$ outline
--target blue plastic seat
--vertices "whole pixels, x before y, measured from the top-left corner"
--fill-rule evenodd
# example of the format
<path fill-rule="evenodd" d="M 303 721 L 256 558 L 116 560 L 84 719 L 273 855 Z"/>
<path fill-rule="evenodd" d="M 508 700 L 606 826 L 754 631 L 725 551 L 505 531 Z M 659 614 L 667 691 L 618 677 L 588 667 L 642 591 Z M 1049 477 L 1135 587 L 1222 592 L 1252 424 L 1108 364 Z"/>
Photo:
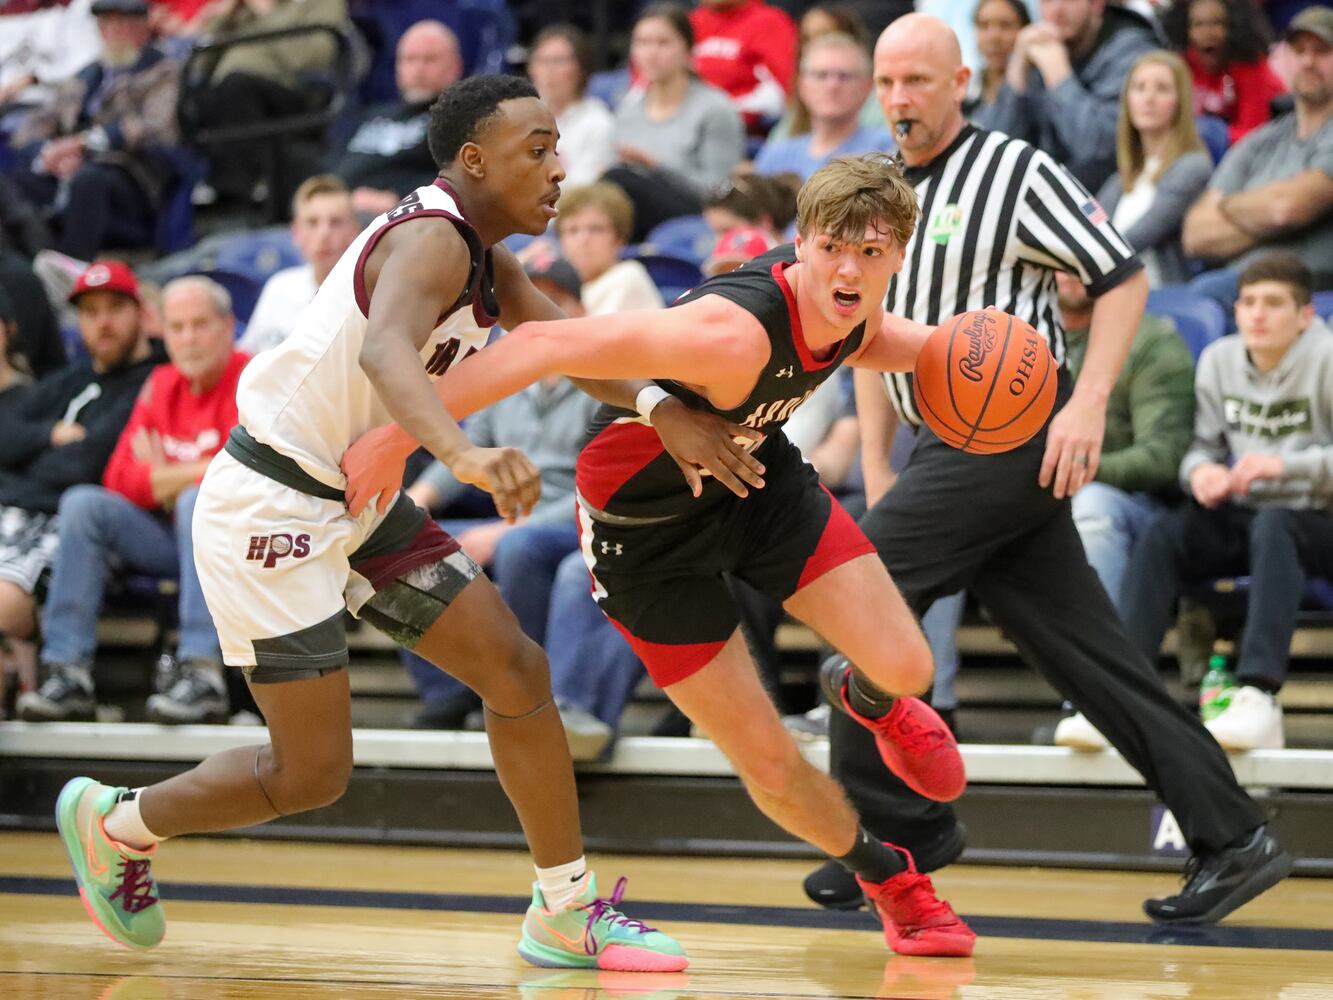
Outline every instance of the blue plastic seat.
<path fill-rule="evenodd" d="M 1329 321 L 1333 321 L 1333 290 L 1314 293 L 1313 302 L 1316 314 L 1320 317 Z"/>
<path fill-rule="evenodd" d="M 665 301 L 670 302 L 703 280 L 703 275 L 697 264 L 690 260 L 664 255 L 648 254 L 635 257 L 645 268 L 662 295 Z"/>
<path fill-rule="evenodd" d="M 1171 319 L 1175 324 L 1196 362 L 1205 348 L 1210 344 L 1225 335 L 1227 327 L 1227 316 L 1220 304 L 1213 300 L 1196 294 L 1181 286 L 1171 286 L 1152 290 L 1149 294 L 1146 309 L 1147 313 Z"/>
<path fill-rule="evenodd" d="M 1215 165 L 1219 163 L 1230 146 L 1230 136 L 1229 129 L 1225 121 L 1218 116 L 1206 115 L 1196 115 L 1196 124 L 1200 136 L 1208 150 Z"/>
<path fill-rule="evenodd" d="M 596 71 L 589 78 L 586 90 L 587 95 L 599 99 L 611 109 L 615 109 L 628 91 L 631 79 L 629 68 Z"/>
<path fill-rule="evenodd" d="M 645 243 L 652 253 L 674 257 L 700 264 L 709 257 L 718 238 L 701 214 L 670 219 L 659 224 L 648 233 Z"/>

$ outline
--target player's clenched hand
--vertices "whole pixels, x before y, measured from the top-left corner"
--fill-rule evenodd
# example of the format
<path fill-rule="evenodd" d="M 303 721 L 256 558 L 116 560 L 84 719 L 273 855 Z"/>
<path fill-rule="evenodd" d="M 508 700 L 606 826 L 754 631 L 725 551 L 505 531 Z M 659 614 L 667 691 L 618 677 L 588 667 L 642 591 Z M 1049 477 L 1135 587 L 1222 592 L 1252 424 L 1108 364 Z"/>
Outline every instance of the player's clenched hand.
<path fill-rule="evenodd" d="M 472 447 L 461 452 L 450 464 L 451 471 L 460 482 L 471 484 L 491 494 L 500 515 L 511 522 L 531 512 L 540 498 L 541 490 L 540 472 L 519 449 L 505 447 L 497 448 Z"/>
<path fill-rule="evenodd" d="M 383 514 L 402 485 L 407 456 L 396 444 L 389 444 L 396 438 L 394 425 L 370 430 L 360 437 L 344 454 L 341 466 L 347 481 L 345 495 L 350 515 L 357 517 L 378 496 L 377 511 Z"/>
<path fill-rule="evenodd" d="M 1039 485 L 1043 488 L 1053 485 L 1054 496 L 1059 499 L 1073 496 L 1080 488 L 1093 480 L 1099 465 L 1105 425 L 1105 409 L 1094 401 L 1080 399 L 1076 393 L 1052 420 L 1048 428 L 1046 447 L 1039 473 Z"/>
<path fill-rule="evenodd" d="M 760 432 L 727 421 L 713 414 L 692 410 L 674 399 L 665 399 L 652 409 L 651 421 L 668 453 L 678 465 L 695 497 L 702 495 L 702 474 L 710 474 L 739 497 L 748 496 L 747 485 L 762 489 L 764 466 L 750 452 L 764 437 Z"/>

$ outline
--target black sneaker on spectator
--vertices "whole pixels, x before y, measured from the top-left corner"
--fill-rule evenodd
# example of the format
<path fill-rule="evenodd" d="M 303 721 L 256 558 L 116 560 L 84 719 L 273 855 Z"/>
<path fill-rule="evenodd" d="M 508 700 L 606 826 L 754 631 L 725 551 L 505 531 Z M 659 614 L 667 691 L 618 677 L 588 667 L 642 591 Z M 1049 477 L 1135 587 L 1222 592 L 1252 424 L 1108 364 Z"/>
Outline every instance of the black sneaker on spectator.
<path fill-rule="evenodd" d="M 226 722 L 230 707 L 225 685 L 220 675 L 220 664 L 196 661 L 185 661 L 180 664 L 180 676 L 167 692 L 150 696 L 146 704 L 147 715 L 151 721 L 168 724 L 183 724 L 213 722 Z"/>
<path fill-rule="evenodd" d="M 92 721 L 95 715 L 95 703 L 90 669 L 60 664 L 41 666 L 42 681 L 37 690 L 26 692 L 19 696 L 16 707 L 20 719 L 31 722 L 54 721 Z"/>

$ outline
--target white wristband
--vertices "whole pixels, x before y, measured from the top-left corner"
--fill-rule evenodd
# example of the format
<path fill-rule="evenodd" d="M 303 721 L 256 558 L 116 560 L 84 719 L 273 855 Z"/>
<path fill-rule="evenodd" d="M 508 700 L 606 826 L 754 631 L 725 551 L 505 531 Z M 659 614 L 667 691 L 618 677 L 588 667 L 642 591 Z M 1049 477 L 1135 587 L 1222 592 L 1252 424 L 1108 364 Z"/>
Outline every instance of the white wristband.
<path fill-rule="evenodd" d="M 635 402 L 635 410 L 646 420 L 650 420 L 652 411 L 659 403 L 668 398 L 670 394 L 657 385 L 648 385 L 638 392 Z"/>

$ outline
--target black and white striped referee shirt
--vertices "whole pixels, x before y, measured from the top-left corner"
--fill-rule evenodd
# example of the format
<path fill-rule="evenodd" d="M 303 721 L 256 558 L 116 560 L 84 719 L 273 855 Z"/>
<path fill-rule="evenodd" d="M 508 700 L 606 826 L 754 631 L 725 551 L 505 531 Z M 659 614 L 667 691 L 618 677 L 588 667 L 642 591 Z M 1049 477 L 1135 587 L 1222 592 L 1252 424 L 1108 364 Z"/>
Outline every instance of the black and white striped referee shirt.
<path fill-rule="evenodd" d="M 1059 364 L 1064 362 L 1064 334 L 1058 309 L 1055 274 L 1058 270 L 1077 274 L 1094 298 L 1119 284 L 1142 267 L 1131 246 L 1115 231 L 1102 207 L 1064 167 L 1029 143 L 967 125 L 952 144 L 926 166 L 904 168 L 904 174 L 917 192 L 921 218 L 907 248 L 904 264 L 887 289 L 886 310 L 932 326 L 956 314 L 993 305 L 1028 321 L 1048 342 Z M 921 423 L 913 402 L 910 373 L 886 374 L 888 393 L 901 418 L 916 427 Z"/>

